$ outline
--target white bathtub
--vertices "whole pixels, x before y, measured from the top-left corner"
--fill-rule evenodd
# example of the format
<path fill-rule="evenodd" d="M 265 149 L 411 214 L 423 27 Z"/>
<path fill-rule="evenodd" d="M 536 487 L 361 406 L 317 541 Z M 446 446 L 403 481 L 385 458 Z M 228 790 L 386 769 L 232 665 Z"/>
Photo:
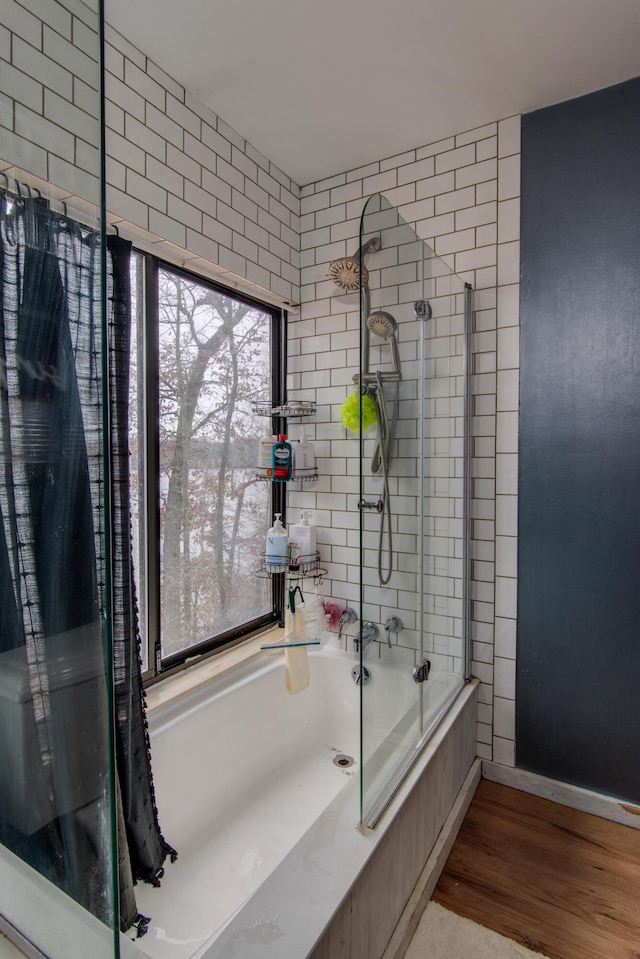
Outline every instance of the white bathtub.
<path fill-rule="evenodd" d="M 284 653 L 264 652 L 216 680 L 152 711 L 149 718 L 156 797 L 163 834 L 179 852 L 178 862 L 167 866 L 160 890 L 139 883 L 136 890 L 139 911 L 153 918 L 147 934 L 138 944 L 153 957 L 179 959 L 192 956 L 267 877 L 358 770 L 359 692 L 351 677 L 353 657 L 328 649 L 310 655 L 310 686 L 293 696 L 285 690 Z M 332 763 L 337 754 L 351 755 L 356 762 L 347 769 Z"/>
<path fill-rule="evenodd" d="M 355 656 L 328 647 L 310 653 L 310 687 L 297 694 L 286 693 L 283 652 L 263 652 L 242 665 L 152 711 L 149 718 L 156 796 L 163 835 L 180 852 L 176 864 L 168 864 L 159 890 L 141 883 L 135 889 L 140 912 L 152 918 L 147 935 L 137 944 L 153 958 L 251 959 L 274 955 L 280 959 L 305 959 L 385 830 L 359 830 L 359 690 L 351 676 Z M 332 761 L 340 753 L 354 758 L 353 766 L 341 767 Z M 384 665 L 372 663 L 373 678 Z"/>

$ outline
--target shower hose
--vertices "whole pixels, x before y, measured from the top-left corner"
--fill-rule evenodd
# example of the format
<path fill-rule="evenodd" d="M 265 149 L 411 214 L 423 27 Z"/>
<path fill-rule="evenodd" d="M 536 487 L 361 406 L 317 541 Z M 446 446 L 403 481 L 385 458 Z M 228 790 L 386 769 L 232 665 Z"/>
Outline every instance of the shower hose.
<path fill-rule="evenodd" d="M 392 519 L 389 486 L 389 472 L 392 444 L 399 411 L 399 382 L 392 383 L 394 394 L 391 421 L 388 417 L 383 389 L 382 373 L 376 372 L 377 387 L 374 398 L 377 412 L 377 437 L 371 462 L 371 470 L 374 475 L 383 475 L 382 509 L 380 515 L 380 523 L 377 560 L 377 568 L 380 586 L 388 585 L 393 571 L 393 554 Z M 382 560 L 385 526 L 387 531 L 387 545 L 388 559 L 387 568 L 383 572 L 383 564 Z"/>

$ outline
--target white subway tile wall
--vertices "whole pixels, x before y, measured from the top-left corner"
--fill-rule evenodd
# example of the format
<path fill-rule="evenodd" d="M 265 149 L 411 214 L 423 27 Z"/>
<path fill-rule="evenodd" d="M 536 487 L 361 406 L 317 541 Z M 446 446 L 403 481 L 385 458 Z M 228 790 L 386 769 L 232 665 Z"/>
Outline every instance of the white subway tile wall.
<path fill-rule="evenodd" d="M 292 304 L 289 352 L 289 390 L 295 398 L 315 400 L 319 409 L 312 426 L 321 475 L 315 487 L 291 490 L 291 507 L 313 507 L 329 594 L 348 604 L 358 600 L 357 444 L 340 424 L 338 412 L 359 362 L 357 296 L 341 296 L 326 278 L 329 261 L 356 251 L 360 216 L 367 196 L 381 190 L 411 226 L 474 291 L 472 462 L 473 672 L 479 679 L 478 756 L 513 765 L 514 742 L 516 586 L 520 119 L 512 117 L 300 187 L 122 36 L 107 26 L 106 32 L 107 218 L 140 248 L 274 302 Z M 98 95 L 94 66 L 84 47 L 97 44 L 95 16 L 81 3 L 60 1 L 47 25 L 16 0 L 5 0 L 0 35 L 0 169 L 47 182 L 53 195 L 68 199 L 71 209 L 88 209 L 97 196 Z M 460 512 L 460 331 L 454 309 L 434 316 L 430 363 L 435 373 L 430 396 L 432 442 L 439 455 L 426 492 L 430 542 L 427 613 L 430 648 L 436 656 L 446 634 L 459 638 Z M 374 575 L 365 587 L 380 621 L 402 606 L 407 628 L 396 640 L 410 649 L 417 644 L 415 613 L 415 420 L 409 410 L 416 397 L 408 396 L 397 434 L 400 454 L 414 463 L 407 480 L 393 479 L 397 513 L 396 547 L 401 560 L 402 588 L 381 592 Z M 391 283 L 397 294 L 382 306 L 398 309 L 410 303 L 416 283 L 409 263 L 385 262 L 383 250 L 376 257 L 372 288 Z M 407 372 L 416 366 L 415 341 L 401 336 L 402 362 Z M 365 545 L 369 559 L 375 558 L 377 533 L 372 522 Z M 448 653 L 462 654 L 459 641 Z"/>
<path fill-rule="evenodd" d="M 100 153 L 99 38 L 97 13 L 84 4 L 63 0 L 47 7 L 46 22 L 15 0 L 4 0 L 0 42 L 0 169 L 8 177 L 30 186 L 51 183 L 57 188 L 48 194 L 69 199 L 71 208 L 80 211 L 93 222 L 100 197 Z"/>
<path fill-rule="evenodd" d="M 291 491 L 291 506 L 315 509 L 319 545 L 329 576 L 327 590 L 336 600 L 350 604 L 358 600 L 358 442 L 341 426 L 339 409 L 358 367 L 358 297 L 343 294 L 325 277 L 331 260 L 353 254 L 359 245 L 359 221 L 365 201 L 373 192 L 382 192 L 423 240 L 475 291 L 472 348 L 472 672 L 481 680 L 477 735 L 479 757 L 514 765 L 517 488 L 519 197 L 520 117 L 512 117 L 301 188 L 301 317 L 290 326 L 289 390 L 295 396 L 316 401 L 315 438 L 322 473 L 316 489 Z M 434 374 L 427 406 L 431 441 L 444 456 L 431 460 L 426 509 L 430 549 L 426 571 L 425 640 L 431 657 L 441 651 L 461 655 L 460 593 L 460 469 L 462 403 L 459 373 L 459 317 L 441 316 L 434 296 L 436 335 L 428 339 L 428 364 Z M 416 422 L 409 407 L 398 425 L 398 456 L 404 459 L 403 480 L 393 477 L 392 493 L 397 514 L 394 542 L 402 585 L 398 589 L 379 588 L 376 570 L 377 522 L 366 518 L 365 557 L 369 569 L 364 592 L 374 619 L 383 623 L 388 614 L 400 611 L 407 628 L 393 639 L 401 646 L 417 647 L 414 588 L 416 564 Z M 412 302 L 415 278 L 411 262 L 386 261 L 384 248 L 368 260 L 373 306 L 395 311 Z M 417 346 L 407 324 L 400 336 L 403 376 L 414 376 Z M 375 301 L 375 291 L 385 288 L 385 303 Z M 456 637 L 453 648 L 445 637 Z"/>
<path fill-rule="evenodd" d="M 107 206 L 110 222 L 116 222 L 122 234 L 135 240 L 137 246 L 168 260 L 262 298 L 296 308 L 299 299 L 300 233 L 300 189 L 293 181 L 223 121 L 108 25 L 106 30 L 107 162 Z"/>
<path fill-rule="evenodd" d="M 107 24 L 105 57 L 106 127 L 106 193 L 108 220 L 140 248 L 278 304 L 297 304 L 299 297 L 300 189 L 291 179 Z M 5 0 L 0 38 L 0 169 L 27 182 L 46 184 L 48 195 L 68 201 L 71 212 L 86 210 L 99 199 L 100 117 L 97 16 L 81 3 L 62 0 L 51 8 L 53 15 L 46 24 L 15 0 Z"/>

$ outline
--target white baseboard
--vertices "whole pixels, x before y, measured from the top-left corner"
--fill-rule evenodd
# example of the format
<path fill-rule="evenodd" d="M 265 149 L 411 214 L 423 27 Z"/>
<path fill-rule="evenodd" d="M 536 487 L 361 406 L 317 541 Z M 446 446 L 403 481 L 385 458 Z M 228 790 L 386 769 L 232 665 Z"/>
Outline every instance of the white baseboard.
<path fill-rule="evenodd" d="M 640 829 L 640 806 L 639 806 L 580 787 L 547 778 L 538 774 L 488 761 L 482 761 L 482 776 L 487 779 L 570 807 L 585 812 L 628 826 L 635 829 Z"/>
<path fill-rule="evenodd" d="M 403 959 L 423 913 L 432 895 L 481 778 L 481 761 L 477 758 L 473 763 L 417 882 L 381 959 Z"/>

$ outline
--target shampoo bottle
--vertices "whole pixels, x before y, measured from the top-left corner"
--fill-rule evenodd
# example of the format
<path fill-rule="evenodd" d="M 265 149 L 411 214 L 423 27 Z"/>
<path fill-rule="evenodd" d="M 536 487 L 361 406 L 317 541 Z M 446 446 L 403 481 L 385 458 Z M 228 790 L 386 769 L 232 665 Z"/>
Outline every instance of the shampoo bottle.
<path fill-rule="evenodd" d="M 291 478 L 292 458 L 292 451 L 291 444 L 287 442 L 285 434 L 280 434 L 278 441 L 272 446 L 272 466 L 273 472 L 272 477 L 274 481 L 285 481 Z"/>
<path fill-rule="evenodd" d="M 285 567 L 288 563 L 288 537 L 287 532 L 281 521 L 281 513 L 276 513 L 275 518 L 274 525 L 268 530 L 266 538 L 266 549 L 265 558 L 267 567 Z"/>
<path fill-rule="evenodd" d="M 300 561 L 311 564 L 315 562 L 316 552 L 316 528 L 309 525 L 307 513 L 302 509 L 300 523 L 292 525 L 290 529 L 291 555 L 292 563 Z"/>
<path fill-rule="evenodd" d="M 261 477 L 271 477 L 273 466 L 272 462 L 273 452 L 273 445 L 279 440 L 276 436 L 272 434 L 268 425 L 264 428 L 264 435 L 260 438 L 258 460 L 258 472 Z"/>

